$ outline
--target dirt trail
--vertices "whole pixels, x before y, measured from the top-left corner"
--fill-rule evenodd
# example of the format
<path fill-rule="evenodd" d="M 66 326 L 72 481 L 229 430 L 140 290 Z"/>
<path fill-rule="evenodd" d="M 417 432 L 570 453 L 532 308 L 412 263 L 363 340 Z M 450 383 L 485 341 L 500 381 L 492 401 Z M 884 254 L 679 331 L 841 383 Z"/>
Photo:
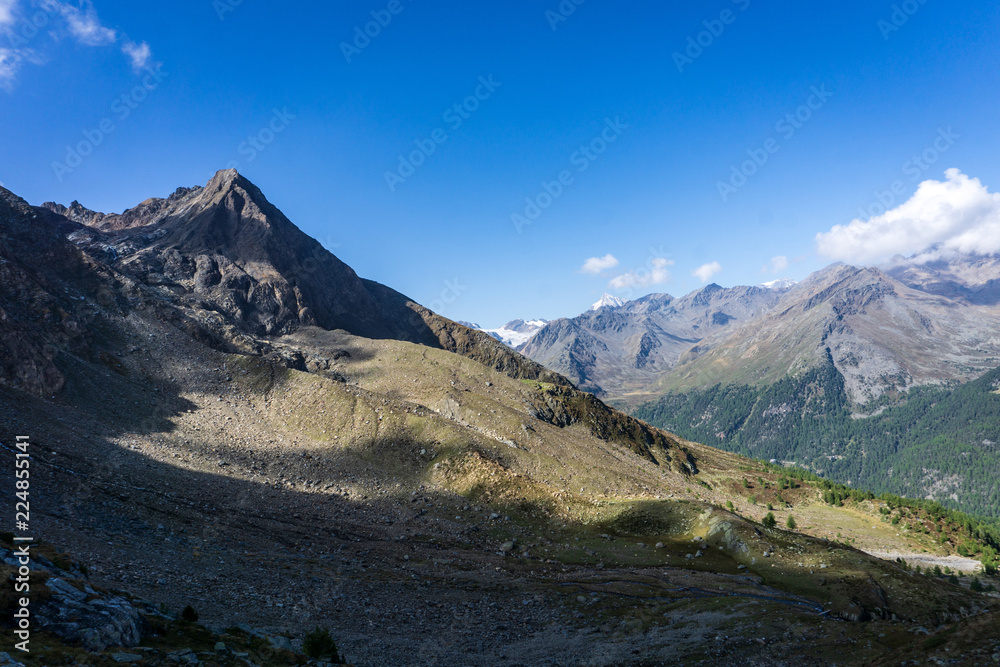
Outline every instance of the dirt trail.
<path fill-rule="evenodd" d="M 894 552 L 871 550 L 866 552 L 876 557 L 892 561 L 901 558 L 912 566 L 917 564 L 923 569 L 932 568 L 936 566 L 943 568 L 948 567 L 959 572 L 972 574 L 982 571 L 982 565 L 979 561 L 954 555 L 942 556 L 922 553 Z"/>

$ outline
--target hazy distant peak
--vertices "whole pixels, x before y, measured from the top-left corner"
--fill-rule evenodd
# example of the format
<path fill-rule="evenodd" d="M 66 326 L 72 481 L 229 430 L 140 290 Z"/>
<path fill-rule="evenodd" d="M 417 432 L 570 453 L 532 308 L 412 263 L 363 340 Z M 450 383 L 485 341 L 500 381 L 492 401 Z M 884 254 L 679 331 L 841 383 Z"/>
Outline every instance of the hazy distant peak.
<path fill-rule="evenodd" d="M 628 303 L 628 300 L 612 295 L 608 293 L 604 293 L 600 300 L 592 305 L 591 310 L 594 311 L 604 307 L 610 307 L 614 308 L 619 307 Z"/>
<path fill-rule="evenodd" d="M 529 330 L 534 330 L 548 324 L 548 320 L 541 319 L 531 320 L 515 319 L 504 325 L 504 329 L 521 332 Z"/>
<path fill-rule="evenodd" d="M 766 289 L 779 290 L 789 289 L 797 284 L 797 281 L 785 278 L 778 279 L 762 283 L 758 286 Z"/>
<path fill-rule="evenodd" d="M 476 327 L 498 340 L 512 348 L 518 348 L 532 338 L 535 334 L 549 323 L 549 320 L 540 319 L 530 320 L 516 319 L 509 322 L 503 326 L 495 329 L 483 329 L 480 327 Z"/>

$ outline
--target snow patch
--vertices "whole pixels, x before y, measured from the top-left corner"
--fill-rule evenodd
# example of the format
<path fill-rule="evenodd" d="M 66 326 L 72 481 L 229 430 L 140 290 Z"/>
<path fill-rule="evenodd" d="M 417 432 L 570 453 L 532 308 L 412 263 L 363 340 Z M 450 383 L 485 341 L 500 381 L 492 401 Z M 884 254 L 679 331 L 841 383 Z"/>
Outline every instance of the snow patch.
<path fill-rule="evenodd" d="M 590 311 L 596 311 L 604 307 L 608 307 L 615 308 L 620 307 L 628 303 L 629 300 L 606 293 L 604 293 L 600 300 L 592 305 Z"/>
<path fill-rule="evenodd" d="M 789 289 L 797 284 L 797 281 L 786 278 L 782 278 L 760 284 L 759 287 L 774 290 L 784 290 Z"/>
<path fill-rule="evenodd" d="M 483 331 L 496 339 L 512 348 L 516 348 L 522 345 L 532 338 L 538 331 L 550 322 L 544 319 L 526 320 L 528 321 L 518 319 L 510 322 L 499 328 L 489 329 L 476 328 Z"/>

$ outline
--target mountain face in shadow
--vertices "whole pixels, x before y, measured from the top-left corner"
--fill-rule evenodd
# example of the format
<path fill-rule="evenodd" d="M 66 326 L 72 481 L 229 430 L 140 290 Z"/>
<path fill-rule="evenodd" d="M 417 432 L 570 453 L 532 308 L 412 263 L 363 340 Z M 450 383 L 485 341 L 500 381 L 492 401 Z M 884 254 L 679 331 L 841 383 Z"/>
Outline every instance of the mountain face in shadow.
<path fill-rule="evenodd" d="M 302 326 L 316 326 L 329 330 L 340 329 L 365 338 L 399 340 L 456 351 L 517 377 L 567 384 L 565 380 L 515 353 L 488 336 L 438 316 L 397 291 L 362 278 L 319 243 L 302 232 L 249 181 L 232 169 L 218 172 L 204 187 L 180 188 L 167 199 L 149 199 L 121 214 L 96 213 L 74 202 L 68 207 L 46 202 L 40 210 L 53 224 L 76 228 L 69 239 L 96 258 L 178 306 L 202 326 L 238 349 L 247 346 L 246 336 L 257 338 L 287 334 Z"/>

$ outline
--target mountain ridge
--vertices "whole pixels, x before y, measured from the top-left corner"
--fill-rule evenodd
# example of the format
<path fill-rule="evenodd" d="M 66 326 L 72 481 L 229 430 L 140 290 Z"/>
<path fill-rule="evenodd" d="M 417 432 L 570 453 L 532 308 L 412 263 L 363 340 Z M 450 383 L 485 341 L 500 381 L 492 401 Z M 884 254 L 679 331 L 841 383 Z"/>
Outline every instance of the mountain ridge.
<path fill-rule="evenodd" d="M 575 317 L 554 320 L 534 334 L 519 351 L 564 375 L 589 392 L 631 404 L 669 392 L 705 388 L 717 382 L 763 384 L 822 364 L 826 347 L 832 347 L 838 369 L 845 375 L 851 400 L 862 406 L 888 392 L 905 391 L 910 387 L 968 381 L 1000 364 L 1000 338 L 992 333 L 1000 324 L 1000 257 L 972 256 L 926 263 L 898 258 L 884 267 L 855 267 L 835 262 L 799 282 L 783 279 L 760 285 L 725 288 L 713 283 L 680 298 L 665 294 L 651 294 L 608 309 L 603 307 Z"/>
<path fill-rule="evenodd" d="M 721 381 L 762 384 L 822 363 L 824 349 L 830 348 L 838 370 L 844 375 L 851 400 L 863 405 L 890 391 L 906 391 L 909 387 L 970 380 L 1000 364 L 1000 338 L 992 333 L 1000 323 L 1000 310 L 960 303 L 941 295 L 924 292 L 905 285 L 882 269 L 831 265 L 784 293 L 774 309 L 737 329 L 707 341 L 707 350 L 694 348 L 651 387 L 654 393 L 705 387 Z"/>
<path fill-rule="evenodd" d="M 203 327 L 224 332 L 221 337 L 234 341 L 234 332 L 266 336 L 289 332 L 300 326 L 319 326 L 330 329 L 341 328 L 366 337 L 399 339 L 437 347 L 456 349 L 523 377 L 564 384 L 568 381 L 505 348 L 487 335 L 442 318 L 400 293 L 374 281 L 363 279 L 315 240 L 305 235 L 250 182 L 233 169 L 218 171 L 205 186 L 178 189 L 167 199 L 149 199 L 121 214 L 96 213 L 78 205 L 67 208 L 50 202 L 41 209 L 51 214 L 71 213 L 81 227 L 71 239 L 87 252 L 160 291 L 178 297 Z"/>

